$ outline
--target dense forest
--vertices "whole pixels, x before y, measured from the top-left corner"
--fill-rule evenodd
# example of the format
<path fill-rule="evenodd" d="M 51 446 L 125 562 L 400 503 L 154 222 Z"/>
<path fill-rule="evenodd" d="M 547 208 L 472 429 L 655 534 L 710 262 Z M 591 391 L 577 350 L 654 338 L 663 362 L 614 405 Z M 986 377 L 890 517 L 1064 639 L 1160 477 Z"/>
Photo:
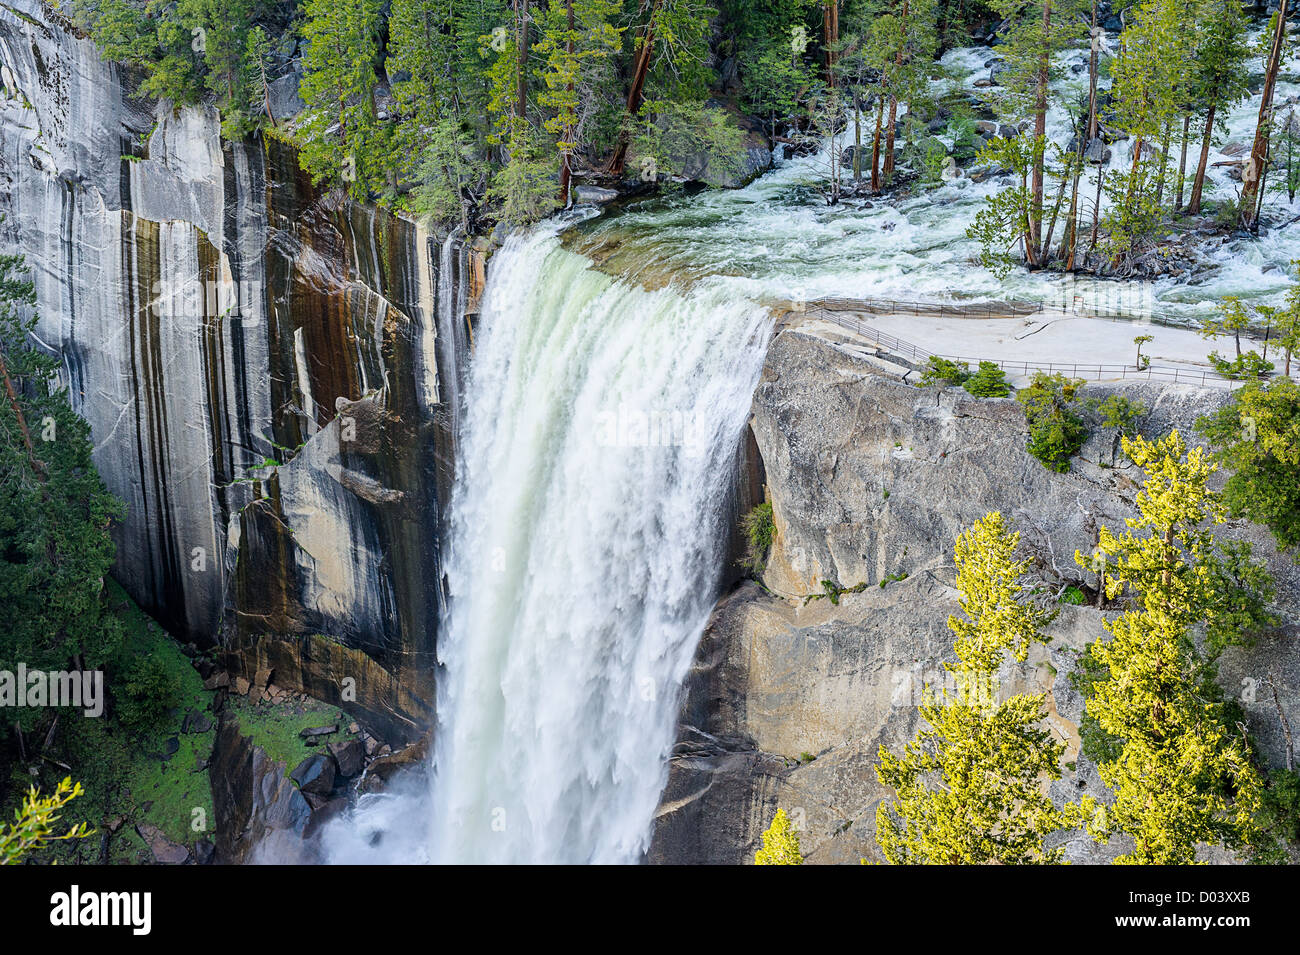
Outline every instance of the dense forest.
<path fill-rule="evenodd" d="M 451 224 L 482 217 L 515 225 L 535 220 L 570 202 L 574 176 L 603 181 L 670 179 L 701 156 L 733 164 L 749 119 L 789 154 L 831 142 L 826 196 L 926 188 L 962 166 L 1006 181 L 973 228 L 987 266 L 1125 272 L 1188 220 L 1206 219 L 1224 229 L 1257 230 L 1270 186 L 1293 193 L 1300 176 L 1295 149 L 1300 123 L 1273 104 L 1279 68 L 1287 53 L 1286 3 L 1256 30 L 1240 0 L 1150 0 L 1115 7 L 1085 0 L 788 0 L 721 0 L 715 8 L 702 0 L 397 0 L 391 2 L 271 4 L 262 0 L 76 0 L 77 19 L 109 57 L 142 70 L 141 93 L 178 103 L 217 102 L 230 137 L 260 130 L 298 142 L 303 164 L 319 182 L 345 184 L 354 195 Z M 1237 196 L 1207 195 L 1207 159 L 1228 111 L 1249 96 L 1259 102 L 1259 120 Z M 986 41 L 998 57 L 979 95 L 946 80 L 939 56 L 955 47 Z M 306 109 L 292 120 L 275 116 L 273 83 L 295 70 Z M 1116 142 L 1132 156 L 1121 171 L 1104 168 Z M 1086 88 L 1059 82 L 1084 70 L 1077 55 L 1086 56 Z M 951 150 L 935 142 L 936 129 L 952 138 Z"/>

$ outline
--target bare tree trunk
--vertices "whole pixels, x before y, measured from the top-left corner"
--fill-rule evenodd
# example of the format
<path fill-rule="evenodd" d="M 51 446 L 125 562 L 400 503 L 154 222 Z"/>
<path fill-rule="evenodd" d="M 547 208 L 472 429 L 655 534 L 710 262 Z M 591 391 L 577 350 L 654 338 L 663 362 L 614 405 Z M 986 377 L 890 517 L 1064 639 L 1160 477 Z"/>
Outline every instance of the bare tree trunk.
<path fill-rule="evenodd" d="M 859 90 L 855 87 L 853 95 L 855 145 L 853 163 L 853 176 L 856 189 L 861 177 L 861 156 L 862 148 L 860 114 L 861 110 L 860 95 Z"/>
<path fill-rule="evenodd" d="M 1033 258 L 1038 260 L 1041 247 L 1044 191 L 1044 174 L 1045 152 L 1036 149 L 1033 166 L 1031 201 L 1030 231 L 1028 239 L 1034 246 Z M 1050 59 L 1048 51 L 1044 48 L 1039 66 L 1035 106 L 1034 133 L 1037 144 L 1045 145 L 1047 103 L 1050 72 Z M 1051 18 L 1051 0 L 1043 0 L 1042 11 L 1042 27 L 1045 37 L 1050 30 Z"/>
<path fill-rule="evenodd" d="M 1216 103 L 1211 100 L 1208 110 L 1199 159 L 1197 171 L 1195 175 L 1190 199 L 1187 208 L 1187 215 L 1199 215 L 1204 182 L 1213 132 L 1216 109 Z"/>
<path fill-rule="evenodd" d="M 884 101 L 884 93 L 883 88 L 878 97 L 878 107 L 873 142 L 871 177 L 871 188 L 873 194 L 878 194 L 881 189 L 880 167 L 881 141 Z"/>
<path fill-rule="evenodd" d="M 1104 173 L 1104 167 L 1098 164 L 1097 185 L 1094 198 L 1093 221 L 1090 238 L 1089 256 L 1095 251 L 1099 232 L 1100 208 L 1100 199 L 1103 191 Z"/>
<path fill-rule="evenodd" d="M 1177 186 L 1173 212 L 1176 216 L 1181 210 L 1183 203 L 1186 165 L 1187 154 L 1189 138 L 1190 114 L 1184 116 L 1182 134 Z"/>
<path fill-rule="evenodd" d="M 1263 175 L 1267 157 L 1273 98 L 1286 32 L 1286 19 L 1288 8 L 1288 0 L 1280 0 L 1276 26 L 1262 90 L 1260 110 L 1250 160 L 1244 173 L 1241 196 L 1240 221 L 1243 228 L 1254 230 L 1258 225 L 1258 197 L 1260 193 L 1260 181 Z"/>
<path fill-rule="evenodd" d="M 889 105 L 888 124 L 886 130 L 886 138 L 883 177 L 887 183 L 891 177 L 895 166 L 894 156 L 896 119 L 897 115 L 897 98 L 891 93 L 889 99 Z M 900 45 L 895 58 L 895 68 L 901 71 L 904 60 L 909 12 L 909 0 L 903 0 L 900 18 Z"/>
<path fill-rule="evenodd" d="M 652 60 L 655 39 L 654 30 L 654 18 L 663 0 L 653 0 L 648 17 L 641 33 L 640 44 L 634 68 L 632 81 L 626 101 L 626 119 L 630 122 L 639 112 L 644 101 L 644 86 Z M 625 127 L 621 132 L 614 154 L 606 168 L 607 173 L 620 176 L 624 170 L 627 152 L 630 146 L 630 131 Z"/>

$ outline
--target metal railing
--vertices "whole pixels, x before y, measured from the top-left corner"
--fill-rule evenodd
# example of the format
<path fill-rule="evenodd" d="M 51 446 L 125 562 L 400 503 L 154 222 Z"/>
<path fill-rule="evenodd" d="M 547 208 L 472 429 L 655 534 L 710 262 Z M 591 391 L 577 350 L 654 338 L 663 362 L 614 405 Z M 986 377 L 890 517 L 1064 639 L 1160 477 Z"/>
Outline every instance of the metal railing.
<path fill-rule="evenodd" d="M 993 363 L 1004 371 L 1028 375 L 1040 371 L 1050 374 L 1062 373 L 1072 378 L 1099 380 L 1119 378 L 1124 379 L 1161 380 L 1200 385 L 1230 386 L 1239 382 L 1212 371 L 1197 371 L 1186 369 L 1158 367 L 1139 368 L 1133 365 L 1109 364 L 1090 365 L 1075 363 L 1016 361 L 948 355 L 922 349 L 911 343 L 882 332 L 857 319 L 830 309 L 822 310 L 828 320 L 857 334 L 893 354 L 922 365 L 932 356 L 976 366 L 982 361 Z"/>
<path fill-rule="evenodd" d="M 976 303 L 903 301 L 888 299 L 851 299 L 829 298 L 803 302 L 793 301 L 781 302 L 785 313 L 832 312 L 856 312 L 869 314 L 927 316 L 931 317 L 981 320 L 1023 318 L 1039 315 L 1058 315 L 1064 318 L 1086 318 L 1106 321 L 1153 325 L 1184 330 L 1197 330 L 1192 321 L 1179 321 L 1158 316 L 1144 310 L 1135 311 L 1121 308 L 1109 309 L 1083 304 L 1077 301 L 1065 302 L 1033 302 L 992 301 Z M 1263 337 L 1264 329 L 1253 329 L 1242 334 L 1248 338 Z"/>

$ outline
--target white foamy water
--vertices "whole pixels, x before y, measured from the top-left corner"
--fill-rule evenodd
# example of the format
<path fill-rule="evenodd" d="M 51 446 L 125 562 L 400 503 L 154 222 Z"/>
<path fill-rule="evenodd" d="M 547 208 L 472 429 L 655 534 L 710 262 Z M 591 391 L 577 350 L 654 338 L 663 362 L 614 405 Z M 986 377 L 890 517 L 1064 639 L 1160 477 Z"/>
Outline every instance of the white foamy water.
<path fill-rule="evenodd" d="M 534 862 L 635 863 L 648 845 L 652 816 L 665 780 L 680 686 L 713 603 L 723 562 L 736 453 L 764 356 L 770 322 L 764 309 L 705 282 L 682 295 L 670 288 L 650 292 L 594 271 L 586 259 L 563 249 L 551 233 L 512 237 L 493 260 L 463 410 L 462 451 L 448 535 L 450 608 L 439 642 L 440 678 L 431 793 L 422 798 L 373 799 L 326 840 L 333 861 Z M 420 837 L 413 837 L 411 819 L 426 820 Z"/>

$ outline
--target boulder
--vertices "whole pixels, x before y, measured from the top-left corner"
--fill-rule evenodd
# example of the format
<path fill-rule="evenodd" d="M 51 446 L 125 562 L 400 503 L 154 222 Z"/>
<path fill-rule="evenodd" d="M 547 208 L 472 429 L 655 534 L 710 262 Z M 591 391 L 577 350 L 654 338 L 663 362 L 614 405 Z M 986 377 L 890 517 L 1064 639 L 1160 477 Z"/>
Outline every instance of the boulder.
<path fill-rule="evenodd" d="M 595 205 L 602 205 L 616 200 L 620 194 L 617 190 L 608 188 L 589 185 L 580 185 L 573 189 L 573 198 L 576 203 Z"/>
<path fill-rule="evenodd" d="M 326 747 L 337 763 L 339 775 L 345 778 L 353 778 L 363 770 L 365 753 L 363 745 L 359 740 L 349 740 L 341 742 L 331 743 Z"/>
<path fill-rule="evenodd" d="M 187 714 L 182 725 L 182 732 L 188 734 L 200 734 L 208 732 L 214 725 L 212 720 L 206 715 L 196 710 L 191 709 Z"/>
<path fill-rule="evenodd" d="M 149 848 L 155 862 L 159 864 L 179 865 L 188 861 L 190 854 L 186 846 L 170 841 L 158 827 L 146 823 L 142 823 L 136 826 L 136 831 Z"/>
<path fill-rule="evenodd" d="M 291 72 L 269 83 L 271 112 L 276 122 L 292 119 L 306 107 L 299 93 L 300 77 L 297 72 Z"/>
<path fill-rule="evenodd" d="M 291 772 L 290 777 L 304 794 L 312 794 L 328 796 L 334 787 L 336 768 L 333 757 L 326 754 L 317 754 L 306 758 Z"/>
<path fill-rule="evenodd" d="M 1112 151 L 1100 136 L 1089 141 L 1084 151 L 1084 158 L 1086 162 L 1096 165 L 1104 165 L 1112 158 Z"/>

